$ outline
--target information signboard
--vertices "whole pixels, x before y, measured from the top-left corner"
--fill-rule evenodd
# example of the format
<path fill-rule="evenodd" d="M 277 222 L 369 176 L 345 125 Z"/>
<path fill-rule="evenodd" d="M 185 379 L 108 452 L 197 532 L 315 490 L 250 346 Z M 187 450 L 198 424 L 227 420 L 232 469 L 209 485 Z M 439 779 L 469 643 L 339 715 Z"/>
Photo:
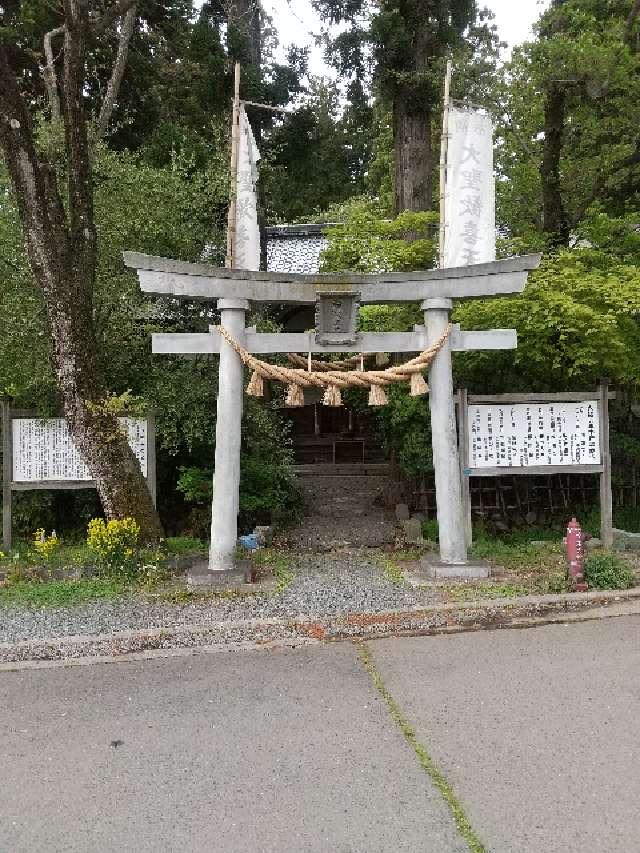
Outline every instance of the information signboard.
<path fill-rule="evenodd" d="M 72 440 L 65 418 L 40 419 L 36 418 L 12 418 L 13 483 L 43 482 L 90 481 L 91 476 L 83 459 Z M 147 421 L 144 419 L 123 417 L 118 419 L 127 433 L 130 445 L 140 464 L 143 475 L 147 477 L 148 458 L 147 441 Z"/>
<path fill-rule="evenodd" d="M 468 469 L 497 468 L 522 468 L 548 466 L 601 465 L 599 400 L 593 399 L 584 401 L 567 401 L 536 403 L 488 404 L 468 404 L 467 413 Z"/>
<path fill-rule="evenodd" d="M 608 402 L 614 395 L 604 380 L 596 392 L 571 392 L 528 394 L 468 395 L 464 388 L 458 391 L 458 433 L 463 502 L 467 544 L 472 540 L 470 477 L 500 477 L 505 475 L 598 474 L 600 478 L 601 539 L 604 547 L 611 547 L 613 539 L 611 468 Z"/>
<path fill-rule="evenodd" d="M 3 550 L 10 551 L 12 542 L 12 493 L 16 491 L 96 488 L 80 453 L 73 442 L 65 418 L 41 418 L 33 411 L 12 409 L 8 400 L 0 400 L 2 416 L 2 466 Z M 154 503 L 156 499 L 155 420 L 152 413 L 143 418 L 121 417 L 119 421 L 128 438 L 129 443 L 139 463 Z"/>

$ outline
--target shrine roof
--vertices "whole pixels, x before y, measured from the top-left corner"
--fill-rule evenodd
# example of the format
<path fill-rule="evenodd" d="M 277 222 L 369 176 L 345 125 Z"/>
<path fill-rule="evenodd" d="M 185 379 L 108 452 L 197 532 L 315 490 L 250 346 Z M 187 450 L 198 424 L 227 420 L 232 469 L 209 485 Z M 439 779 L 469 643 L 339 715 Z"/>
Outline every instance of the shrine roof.
<path fill-rule="evenodd" d="M 274 272 L 286 272 L 312 274 L 319 272 L 321 254 L 328 244 L 325 232 L 328 225 L 324 224 L 309 223 L 304 224 L 272 226 L 266 228 L 267 248 L 267 271 Z"/>

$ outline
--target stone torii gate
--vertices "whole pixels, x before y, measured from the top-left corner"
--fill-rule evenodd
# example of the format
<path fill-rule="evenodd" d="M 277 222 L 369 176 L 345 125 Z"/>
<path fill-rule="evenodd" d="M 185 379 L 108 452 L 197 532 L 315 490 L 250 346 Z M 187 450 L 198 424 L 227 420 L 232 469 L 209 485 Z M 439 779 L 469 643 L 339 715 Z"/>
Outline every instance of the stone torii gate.
<path fill-rule="evenodd" d="M 146 294 L 194 300 L 216 300 L 224 328 L 251 353 L 419 352 L 440 338 L 447 327 L 454 298 L 482 298 L 523 292 L 529 271 L 539 266 L 540 255 L 530 255 L 478 265 L 423 271 L 367 275 L 347 273 L 306 275 L 220 268 L 134 253 L 124 253 L 125 265 L 137 271 L 141 290 Z M 194 354 L 220 353 L 211 542 L 208 569 L 210 583 L 227 579 L 234 567 L 239 499 L 241 425 L 243 401 L 243 364 L 235 351 L 212 326 L 210 333 L 153 334 L 153 353 Z M 451 351 L 510 349 L 517 348 L 516 330 L 462 331 L 456 327 L 429 367 L 430 408 L 441 560 L 435 571 L 441 576 L 476 576 L 479 570 L 468 563 L 454 404 Z M 420 302 L 424 313 L 424 326 L 416 326 L 412 332 L 358 333 L 354 327 L 341 335 L 310 333 L 259 333 L 245 325 L 245 317 L 251 303 L 293 304 L 322 306 L 325 299 L 351 301 L 351 314 L 356 317 L 358 304 Z"/>

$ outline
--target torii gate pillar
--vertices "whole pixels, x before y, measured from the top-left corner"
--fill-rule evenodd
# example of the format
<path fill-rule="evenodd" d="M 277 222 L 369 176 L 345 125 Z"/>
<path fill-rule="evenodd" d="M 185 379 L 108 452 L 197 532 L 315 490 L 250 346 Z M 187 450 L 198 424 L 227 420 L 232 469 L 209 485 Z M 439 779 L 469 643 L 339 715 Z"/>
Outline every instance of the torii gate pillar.
<path fill-rule="evenodd" d="M 464 564 L 467 560 L 467 553 L 461 491 L 459 459 L 453 393 L 451 349 L 448 339 L 436 356 L 429 369 L 429 377 L 432 444 L 440 550 L 440 557 L 443 564 Z M 447 298 L 433 298 L 422 301 L 428 345 L 432 344 L 441 336 L 448 326 L 452 300 Z"/>
<path fill-rule="evenodd" d="M 243 404 L 243 365 L 238 355 L 227 342 L 221 338 L 217 404 L 216 434 L 211 531 L 211 542 L 208 567 L 210 571 L 232 570 L 234 566 L 234 556 L 237 540 L 237 522 L 239 506 L 241 427 Z M 221 323 L 237 341 L 244 343 L 245 333 L 245 313 L 249 308 L 249 302 L 244 299 L 218 299 L 217 306 L 221 313 Z"/>

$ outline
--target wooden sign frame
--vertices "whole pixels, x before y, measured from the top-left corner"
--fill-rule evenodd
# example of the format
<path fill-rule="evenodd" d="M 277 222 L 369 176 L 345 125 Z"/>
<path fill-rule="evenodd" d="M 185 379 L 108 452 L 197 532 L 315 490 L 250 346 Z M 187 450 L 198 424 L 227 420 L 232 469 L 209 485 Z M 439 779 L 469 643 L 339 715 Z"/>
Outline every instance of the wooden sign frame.
<path fill-rule="evenodd" d="M 570 392 L 527 394 L 521 393 L 490 395 L 468 395 L 466 389 L 459 389 L 456 398 L 458 413 L 458 441 L 461 475 L 463 510 L 467 543 L 472 544 L 472 525 L 470 483 L 470 477 L 496 477 L 506 475 L 547 475 L 557 473 L 588 473 L 600 475 L 601 541 L 604 548 L 611 548 L 613 543 L 611 460 L 609 444 L 609 400 L 615 398 L 615 393 L 610 391 L 607 380 L 603 380 L 595 392 Z M 600 443 L 600 464 L 545 465 L 539 466 L 500 466 L 470 469 L 468 431 L 468 414 L 470 405 L 481 404 L 524 404 L 578 402 L 596 400 L 598 404 Z"/>
<path fill-rule="evenodd" d="M 9 401 L 3 399 L 0 403 L 2 415 L 2 469 L 3 483 L 2 494 L 3 526 L 2 535 L 4 552 L 12 549 L 12 492 L 36 490 L 75 490 L 96 488 L 93 480 L 63 480 L 13 481 L 13 420 L 27 418 L 46 420 L 40 413 L 30 410 L 12 408 Z M 144 415 L 147 426 L 147 472 L 146 481 L 155 507 L 156 504 L 156 420 L 153 414 Z"/>

